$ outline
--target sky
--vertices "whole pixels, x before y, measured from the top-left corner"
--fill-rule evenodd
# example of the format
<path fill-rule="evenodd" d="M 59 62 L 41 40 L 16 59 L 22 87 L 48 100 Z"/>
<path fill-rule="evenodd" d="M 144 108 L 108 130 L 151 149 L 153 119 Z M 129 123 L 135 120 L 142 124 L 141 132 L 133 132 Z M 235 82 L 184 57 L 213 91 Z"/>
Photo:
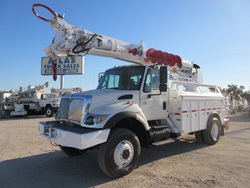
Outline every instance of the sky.
<path fill-rule="evenodd" d="M 250 0 L 157 0 L 153 1 L 147 0 L 128 0 L 124 1 L 112 0 L 93 0 L 89 1 L 85 0 L 27 0 L 23 1 L 17 0 L 10 1 L 4 0 L 0 0 L 0 24 L 1 22 L 0 37 L 1 44 L 0 47 L 0 90 L 15 90 L 21 87 L 27 88 L 28 85 L 39 85 L 49 82 L 51 87 L 56 88 L 60 88 L 60 75 L 55 82 L 51 76 L 45 76 L 41 75 L 41 57 L 47 57 L 43 49 L 49 46 L 56 33 L 50 26 L 50 24 L 38 19 L 32 12 L 32 5 L 36 3 L 40 3 L 49 7 L 59 14 L 65 13 L 64 19 L 70 24 L 89 30 L 93 32 L 135 44 L 140 44 L 140 40 L 144 42 L 147 48 L 153 48 L 178 55 L 184 59 L 192 61 L 200 66 L 203 71 L 204 77 L 204 83 L 219 85 L 223 88 L 227 88 L 230 83 L 239 86 L 244 86 L 246 91 L 250 90 Z M 95 89 L 98 83 L 98 74 L 111 67 L 128 63 L 109 58 L 86 55 L 84 65 L 84 75 L 64 75 L 64 88 L 80 87 L 84 90 Z M 44 13 L 46 17 L 52 18 L 52 14 Z"/>

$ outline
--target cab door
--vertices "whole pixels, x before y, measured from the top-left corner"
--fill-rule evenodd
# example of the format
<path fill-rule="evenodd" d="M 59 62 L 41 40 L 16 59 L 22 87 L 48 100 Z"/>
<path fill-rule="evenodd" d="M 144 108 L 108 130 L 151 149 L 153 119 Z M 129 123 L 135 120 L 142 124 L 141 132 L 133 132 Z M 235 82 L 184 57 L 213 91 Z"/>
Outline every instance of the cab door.
<path fill-rule="evenodd" d="M 160 86 L 159 69 L 157 68 L 149 68 L 147 71 L 141 91 L 140 98 L 140 106 L 142 110 L 148 121 L 151 120 L 166 119 L 168 114 L 168 97 L 167 92 L 164 92 L 160 93 L 159 86 Z"/>

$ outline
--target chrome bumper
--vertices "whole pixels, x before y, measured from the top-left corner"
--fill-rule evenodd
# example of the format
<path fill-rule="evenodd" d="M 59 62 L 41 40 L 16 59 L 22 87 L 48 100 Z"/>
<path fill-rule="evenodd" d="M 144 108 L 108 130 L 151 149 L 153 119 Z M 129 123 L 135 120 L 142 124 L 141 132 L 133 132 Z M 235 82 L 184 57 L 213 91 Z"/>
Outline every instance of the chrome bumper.
<path fill-rule="evenodd" d="M 100 130 L 90 129 L 79 127 L 68 126 L 60 124 L 60 122 L 56 121 L 50 121 L 46 122 L 39 122 L 39 127 L 38 127 L 40 134 L 41 135 L 48 139 L 49 141 L 58 145 L 80 149 L 86 149 L 97 145 L 103 143 L 107 141 L 109 135 L 110 129 L 104 129 Z"/>

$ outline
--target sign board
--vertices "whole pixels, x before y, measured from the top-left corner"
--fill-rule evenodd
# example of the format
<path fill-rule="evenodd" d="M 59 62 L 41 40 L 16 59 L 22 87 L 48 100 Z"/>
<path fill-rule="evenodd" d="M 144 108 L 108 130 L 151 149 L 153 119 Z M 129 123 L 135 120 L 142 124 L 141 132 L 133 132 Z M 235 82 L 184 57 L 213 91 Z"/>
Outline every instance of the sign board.
<path fill-rule="evenodd" d="M 71 57 L 66 57 L 58 59 L 56 59 L 57 65 L 57 75 L 74 75 L 83 74 L 84 72 L 84 68 L 83 70 L 84 64 L 84 56 L 73 56 Z M 41 75 L 53 75 L 52 67 L 52 63 L 53 61 L 51 58 L 47 57 L 42 57 L 41 62 Z"/>

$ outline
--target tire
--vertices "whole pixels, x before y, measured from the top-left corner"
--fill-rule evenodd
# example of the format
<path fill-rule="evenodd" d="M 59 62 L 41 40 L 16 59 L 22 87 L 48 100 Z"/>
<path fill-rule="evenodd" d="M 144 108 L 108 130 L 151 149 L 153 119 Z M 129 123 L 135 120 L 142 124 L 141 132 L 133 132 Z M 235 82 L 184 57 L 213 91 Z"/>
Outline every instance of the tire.
<path fill-rule="evenodd" d="M 203 130 L 203 135 L 204 141 L 206 144 L 213 145 L 217 143 L 220 137 L 220 132 L 221 126 L 219 120 L 217 118 L 213 117 L 208 123 L 207 129 L 205 130 Z"/>
<path fill-rule="evenodd" d="M 98 162 L 100 167 L 104 173 L 113 178 L 118 178 L 126 175 L 132 172 L 136 167 L 138 163 L 140 157 L 141 149 L 139 140 L 135 133 L 127 129 L 122 128 L 118 128 L 118 129 L 113 130 L 110 134 L 107 142 L 101 145 L 100 145 L 98 153 Z"/>
<path fill-rule="evenodd" d="M 87 152 L 87 150 L 82 150 L 70 147 L 60 146 L 59 146 L 61 150 L 62 151 L 66 154 L 70 156 L 78 156 L 83 154 Z"/>
<path fill-rule="evenodd" d="M 52 106 L 47 106 L 45 112 L 46 116 L 48 117 L 52 117 L 54 114 L 54 110 Z"/>
<path fill-rule="evenodd" d="M 195 137 L 198 143 L 202 143 L 203 145 L 204 141 L 203 134 L 203 130 L 195 132 Z"/>

